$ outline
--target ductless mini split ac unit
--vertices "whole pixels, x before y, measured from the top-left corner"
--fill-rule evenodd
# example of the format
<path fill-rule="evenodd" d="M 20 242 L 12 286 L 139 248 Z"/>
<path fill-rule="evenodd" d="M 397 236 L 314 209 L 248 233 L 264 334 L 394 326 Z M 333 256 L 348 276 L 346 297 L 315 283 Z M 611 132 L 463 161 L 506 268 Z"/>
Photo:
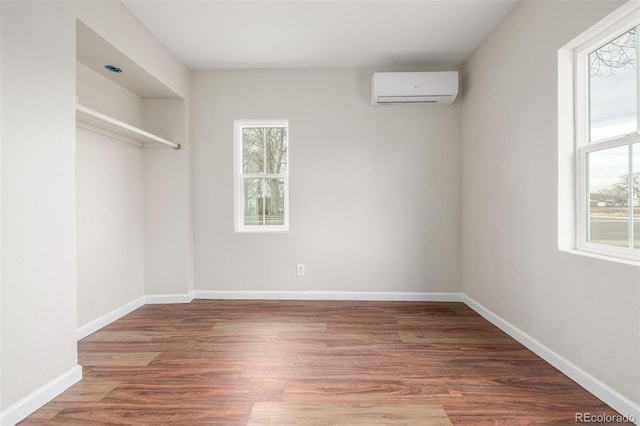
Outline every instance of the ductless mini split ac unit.
<path fill-rule="evenodd" d="M 458 71 L 440 71 L 438 72 L 377 72 L 372 74 L 371 81 L 371 105 L 427 105 L 446 106 L 453 103 L 458 93 Z"/>

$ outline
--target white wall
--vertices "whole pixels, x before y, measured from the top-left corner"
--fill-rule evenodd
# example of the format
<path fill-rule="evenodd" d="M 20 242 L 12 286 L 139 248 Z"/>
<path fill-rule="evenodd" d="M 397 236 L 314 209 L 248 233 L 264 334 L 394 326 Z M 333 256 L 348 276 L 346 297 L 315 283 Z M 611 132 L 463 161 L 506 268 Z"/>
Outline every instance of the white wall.
<path fill-rule="evenodd" d="M 558 189 L 557 50 L 618 6 L 621 2 L 542 2 L 526 1 L 520 3 L 505 21 L 464 65 L 462 180 L 463 288 L 464 293 L 638 406 L 640 398 L 640 271 L 637 267 L 558 251 Z"/>
<path fill-rule="evenodd" d="M 143 101 L 143 118 L 146 129 L 168 139 L 183 144 L 182 150 L 149 148 L 144 150 L 145 208 L 144 234 L 145 238 L 144 263 L 145 273 L 145 295 L 188 295 L 193 289 L 192 264 L 192 244 L 191 233 L 192 227 L 190 167 L 190 144 L 187 127 L 188 117 L 187 102 L 180 100 L 168 100 L 147 99 Z"/>
<path fill-rule="evenodd" d="M 103 76 L 81 63 L 77 61 L 76 70 L 76 95 L 79 104 L 90 108 L 137 127 L 143 126 L 142 107 L 143 106 L 142 99 L 137 95 Z"/>
<path fill-rule="evenodd" d="M 2 322 L 1 408 L 3 410 L 36 389 L 74 368 L 76 364 L 76 327 L 75 160 L 74 133 L 75 20 L 65 7 L 49 3 L 27 2 L 3 2 L 2 6 L 2 192 Z"/>
<path fill-rule="evenodd" d="M 10 422 L 23 416 L 77 378 L 76 332 L 78 326 L 76 304 L 76 214 L 75 77 L 76 73 L 75 38 L 76 18 L 81 20 L 188 101 L 190 72 L 118 1 L 78 2 L 42 2 L 2 1 L 1 53 L 2 57 L 2 138 L 1 191 L 2 197 L 1 346 L 0 423 Z M 177 179 L 188 183 L 188 162 L 182 162 L 182 167 L 173 169 Z M 181 278 L 185 284 L 190 278 L 185 276 Z M 188 186 L 181 191 L 189 192 Z"/>
<path fill-rule="evenodd" d="M 76 132 L 76 172 L 77 298 L 78 326 L 82 327 L 144 295 L 144 166 L 141 147 L 86 130 L 79 127 Z M 81 104 L 137 126 L 142 126 L 142 102 L 141 98 L 78 62 L 76 78 L 76 94 Z"/>
<path fill-rule="evenodd" d="M 111 312 L 144 295 L 144 185 L 143 154 L 140 147 L 78 128 L 77 139 L 76 183 L 77 187 L 77 292 L 78 326 L 83 326 L 98 318 Z"/>
<path fill-rule="evenodd" d="M 459 292 L 460 288 L 460 116 L 458 103 L 448 108 L 403 107 L 375 108 L 369 105 L 369 80 L 372 69 L 312 69 L 308 70 L 193 71 L 192 92 L 193 101 L 195 290 L 229 291 Z M 290 127 L 290 232 L 281 234 L 234 234 L 233 189 L 233 119 L 288 119 Z M 295 263 L 306 264 L 306 276 L 300 279 L 295 276 Z"/>

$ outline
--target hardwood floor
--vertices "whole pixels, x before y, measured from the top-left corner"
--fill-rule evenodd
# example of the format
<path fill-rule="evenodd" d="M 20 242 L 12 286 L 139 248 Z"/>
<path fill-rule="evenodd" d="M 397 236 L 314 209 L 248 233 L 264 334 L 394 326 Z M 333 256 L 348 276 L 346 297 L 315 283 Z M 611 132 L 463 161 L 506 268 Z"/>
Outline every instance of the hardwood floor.
<path fill-rule="evenodd" d="M 189 304 L 146 305 L 77 343 L 80 363 L 83 367 L 84 379 L 23 421 L 20 425 L 164 425 L 246 425 L 394 424 L 449 425 L 548 425 L 575 424 L 575 413 L 617 414 L 610 408 L 461 303 L 349 302 L 299 301 L 224 301 L 196 300 Z"/>

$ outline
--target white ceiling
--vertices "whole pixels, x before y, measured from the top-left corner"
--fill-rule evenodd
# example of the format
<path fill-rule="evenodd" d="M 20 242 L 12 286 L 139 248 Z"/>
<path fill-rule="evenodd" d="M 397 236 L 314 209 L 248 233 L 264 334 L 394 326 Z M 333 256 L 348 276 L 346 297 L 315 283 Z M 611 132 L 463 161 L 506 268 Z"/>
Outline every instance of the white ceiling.
<path fill-rule="evenodd" d="M 153 0 L 123 0 L 124 4 L 190 69 L 282 68 L 382 66 L 452 66 L 461 64 L 497 26 L 516 4 L 518 0 L 391 0 L 383 1 L 361 0 L 319 1 L 295 0 L 283 1 Z"/>

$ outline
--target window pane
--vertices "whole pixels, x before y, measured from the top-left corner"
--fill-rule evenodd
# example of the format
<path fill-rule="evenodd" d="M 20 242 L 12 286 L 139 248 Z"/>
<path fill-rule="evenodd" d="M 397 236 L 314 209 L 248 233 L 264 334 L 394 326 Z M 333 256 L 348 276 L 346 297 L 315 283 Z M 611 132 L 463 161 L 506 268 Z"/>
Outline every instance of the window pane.
<path fill-rule="evenodd" d="M 595 141 L 623 135 L 638 131 L 637 117 L 638 100 L 637 102 L 638 68 L 636 46 L 637 27 L 589 54 L 590 94 L 590 123 L 591 141 Z"/>
<path fill-rule="evenodd" d="M 284 179 L 264 179 L 266 191 L 264 199 L 265 209 L 265 224 L 270 225 L 284 225 L 284 208 L 285 202 Z"/>
<path fill-rule="evenodd" d="M 244 217 L 244 225 L 264 225 L 263 193 L 264 185 L 263 179 L 244 179 L 244 198 L 245 202 Z"/>
<path fill-rule="evenodd" d="M 633 177 L 632 181 L 633 197 L 634 239 L 634 248 L 640 249 L 640 143 L 633 144 Z"/>
<path fill-rule="evenodd" d="M 266 140 L 267 164 L 266 166 L 267 172 L 277 174 L 282 173 L 286 173 L 287 165 L 287 129 L 283 127 L 266 128 Z"/>
<path fill-rule="evenodd" d="M 285 200 L 284 179 L 262 179 L 244 178 L 245 206 L 244 224 L 250 226 L 275 225 L 284 225 L 284 212 Z"/>
<path fill-rule="evenodd" d="M 628 171 L 629 167 L 628 159 L 629 151 L 628 145 L 590 153 L 588 159 L 588 187 L 590 203 L 589 226 L 589 241 L 602 244 L 629 247 Z"/>
<path fill-rule="evenodd" d="M 264 128 L 242 128 L 242 153 L 243 173 L 264 173 Z"/>

